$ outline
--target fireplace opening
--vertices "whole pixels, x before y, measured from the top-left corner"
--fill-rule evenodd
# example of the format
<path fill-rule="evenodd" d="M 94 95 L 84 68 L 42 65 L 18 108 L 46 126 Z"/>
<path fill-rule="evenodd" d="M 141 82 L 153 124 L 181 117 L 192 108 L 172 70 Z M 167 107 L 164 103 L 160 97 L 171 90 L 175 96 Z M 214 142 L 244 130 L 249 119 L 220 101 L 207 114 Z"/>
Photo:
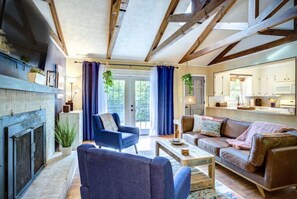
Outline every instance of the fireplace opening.
<path fill-rule="evenodd" d="M 5 171 L 5 175 L 0 175 L 1 179 L 0 180 L 0 190 L 0 198 L 7 198 L 9 199 L 20 198 L 25 191 L 45 165 L 46 160 L 45 141 L 46 137 L 45 132 L 45 110 L 39 110 L 37 111 L 29 112 L 11 116 L 7 116 L 0 118 L 0 135 L 3 127 L 4 129 L 2 138 L 4 138 L 4 157 L 3 165 L 5 169 L 0 168 L 0 172 Z"/>

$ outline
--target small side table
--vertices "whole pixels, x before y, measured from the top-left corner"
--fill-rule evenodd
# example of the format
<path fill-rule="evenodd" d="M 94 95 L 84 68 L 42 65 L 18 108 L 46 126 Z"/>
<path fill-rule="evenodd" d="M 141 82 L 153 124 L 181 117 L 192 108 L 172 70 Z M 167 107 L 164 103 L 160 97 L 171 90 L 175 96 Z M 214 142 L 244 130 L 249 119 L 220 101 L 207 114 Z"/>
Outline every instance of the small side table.
<path fill-rule="evenodd" d="M 174 138 L 177 138 L 181 139 L 181 132 L 180 134 L 181 131 L 180 126 L 181 128 L 181 123 L 180 119 L 175 119 L 173 120 L 174 126 Z"/>
<path fill-rule="evenodd" d="M 60 121 L 65 122 L 68 120 L 70 127 L 75 126 L 77 134 L 77 135 L 72 145 L 72 149 L 75 150 L 76 150 L 78 146 L 82 143 L 83 137 L 83 121 L 82 110 L 75 110 L 67 113 L 61 112 L 59 115 Z"/>

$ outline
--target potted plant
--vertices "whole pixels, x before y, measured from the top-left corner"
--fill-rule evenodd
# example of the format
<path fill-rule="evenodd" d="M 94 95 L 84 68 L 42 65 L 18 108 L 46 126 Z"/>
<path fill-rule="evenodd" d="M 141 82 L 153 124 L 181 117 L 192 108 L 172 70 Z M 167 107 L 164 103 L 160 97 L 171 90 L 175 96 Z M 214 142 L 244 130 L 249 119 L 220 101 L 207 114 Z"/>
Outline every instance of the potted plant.
<path fill-rule="evenodd" d="M 75 126 L 70 127 L 68 120 L 64 121 L 66 122 L 57 121 L 56 123 L 55 132 L 55 137 L 57 142 L 61 145 L 62 149 L 61 148 L 63 157 L 64 156 L 67 156 L 71 154 L 72 150 L 72 144 L 75 138 L 77 133 L 76 132 Z"/>
<path fill-rule="evenodd" d="M 113 81 L 112 72 L 110 70 L 106 70 L 103 74 L 104 84 L 105 90 L 103 90 L 107 93 L 109 93 L 111 87 L 113 87 Z"/>
<path fill-rule="evenodd" d="M 188 85 L 188 90 L 190 95 L 191 95 L 193 90 L 193 86 L 192 75 L 189 73 L 186 74 L 181 77 L 181 78 L 184 82 L 187 87 Z"/>
<path fill-rule="evenodd" d="M 44 71 L 36 67 L 32 67 L 30 70 L 30 72 L 28 74 L 28 78 L 29 82 L 37 83 L 40 84 L 45 85 L 46 78 L 44 74 Z"/>

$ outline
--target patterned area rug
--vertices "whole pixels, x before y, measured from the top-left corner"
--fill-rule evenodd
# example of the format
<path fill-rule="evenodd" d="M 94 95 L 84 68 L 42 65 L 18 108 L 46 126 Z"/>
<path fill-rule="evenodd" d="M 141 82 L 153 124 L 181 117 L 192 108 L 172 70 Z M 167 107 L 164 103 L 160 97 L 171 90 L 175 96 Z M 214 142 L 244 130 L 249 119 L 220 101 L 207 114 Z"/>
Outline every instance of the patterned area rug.
<path fill-rule="evenodd" d="M 229 188 L 224 185 L 217 180 L 215 182 L 215 189 L 206 189 L 198 191 L 191 192 L 190 197 L 189 195 L 188 199 L 242 199 L 244 198 L 234 192 Z M 174 173 L 179 169 L 181 165 L 175 160 L 163 151 L 160 151 L 160 156 L 168 158 L 172 164 L 173 172 Z M 146 156 L 144 157 L 154 158 L 155 156 L 154 151 L 139 151 L 139 155 Z"/>

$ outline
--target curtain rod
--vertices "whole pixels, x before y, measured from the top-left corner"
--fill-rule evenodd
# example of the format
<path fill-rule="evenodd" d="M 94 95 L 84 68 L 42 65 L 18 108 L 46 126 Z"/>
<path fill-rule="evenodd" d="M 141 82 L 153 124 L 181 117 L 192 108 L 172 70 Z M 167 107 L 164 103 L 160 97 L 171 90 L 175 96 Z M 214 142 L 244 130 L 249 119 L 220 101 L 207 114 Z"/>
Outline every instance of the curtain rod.
<path fill-rule="evenodd" d="M 137 65 L 133 64 L 109 64 L 107 65 L 116 66 L 129 66 L 131 69 L 132 66 L 139 67 L 150 67 L 151 68 L 156 66 L 146 65 L 139 65 L 135 64 Z M 74 63 L 82 63 L 84 62 L 74 61 Z M 177 69 L 180 67 L 172 66 L 176 69 Z M 103 63 L 105 64 L 107 63 L 101 62 L 99 63 Z"/>

